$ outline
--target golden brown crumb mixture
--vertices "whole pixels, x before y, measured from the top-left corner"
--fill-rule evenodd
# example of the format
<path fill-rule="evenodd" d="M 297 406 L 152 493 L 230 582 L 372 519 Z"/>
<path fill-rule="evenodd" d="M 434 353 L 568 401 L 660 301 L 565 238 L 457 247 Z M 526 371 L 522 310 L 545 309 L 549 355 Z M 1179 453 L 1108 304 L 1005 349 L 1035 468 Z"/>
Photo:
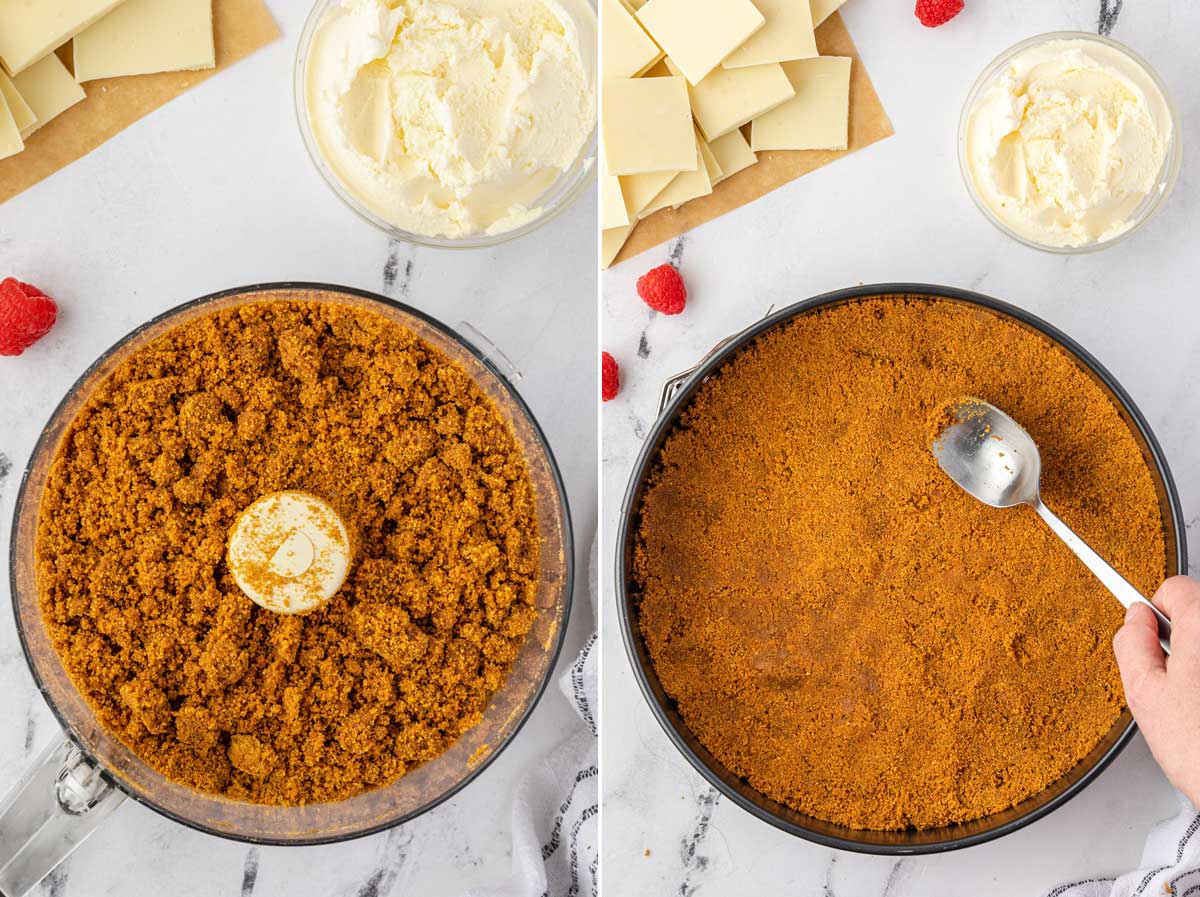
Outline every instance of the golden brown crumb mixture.
<path fill-rule="evenodd" d="M 177 783 L 247 801 L 291 805 L 338 800 L 391 781 L 443 751 L 478 720 L 515 659 L 534 620 L 539 545 L 533 493 L 524 458 L 496 408 L 466 372 L 408 330 L 375 314 L 331 303 L 279 301 L 246 304 L 179 325 L 131 355 L 90 397 L 68 430 L 48 478 L 39 522 L 38 573 L 44 620 L 73 680 L 109 728 L 146 762 Z M 284 616 L 260 609 L 238 589 L 224 563 L 228 534 L 239 512 L 265 493 L 298 489 L 326 499 L 345 520 L 356 553 L 348 581 L 326 606 L 306 616 Z"/>
<path fill-rule="evenodd" d="M 947 398 L 975 395 L 1011 413 L 1042 449 L 1044 501 L 1147 595 L 1163 580 L 1166 563 L 1162 520 L 1152 478 L 1133 436 L 1108 398 L 1069 356 L 1044 338 L 994 314 L 948 302 L 890 296 L 809 313 L 756 339 L 701 388 L 661 450 L 640 508 L 634 566 L 642 632 L 663 685 L 694 734 L 722 763 L 762 792 L 805 813 L 854 828 L 881 830 L 931 827 L 999 812 L 1044 789 L 1084 757 L 1117 721 L 1124 699 L 1109 640 L 1122 621 L 1122 607 L 1029 508 L 994 510 L 970 497 L 939 470 L 930 450 L 934 424 Z"/>

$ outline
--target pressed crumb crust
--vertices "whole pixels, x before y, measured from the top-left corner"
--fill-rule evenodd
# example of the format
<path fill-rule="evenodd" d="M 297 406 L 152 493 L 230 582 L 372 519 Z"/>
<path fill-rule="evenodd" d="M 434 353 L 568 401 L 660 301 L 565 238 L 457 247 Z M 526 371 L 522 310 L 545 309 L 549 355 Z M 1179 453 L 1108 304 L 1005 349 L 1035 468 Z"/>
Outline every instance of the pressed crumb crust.
<path fill-rule="evenodd" d="M 1044 501 L 1145 594 L 1153 592 L 1166 573 L 1163 528 L 1154 483 L 1135 439 L 1106 395 L 1070 357 L 1043 337 L 990 312 L 944 301 L 889 296 L 818 310 L 762 335 L 718 370 L 684 410 L 649 474 L 637 522 L 633 576 L 639 604 L 639 625 L 660 681 L 692 732 L 717 759 L 759 791 L 808 815 L 861 830 L 925 828 L 984 817 L 1040 792 L 1081 760 L 1112 727 L 1124 705 L 1110 640 L 1124 616 L 1120 605 L 1029 508 L 992 509 L 971 498 L 940 471 L 929 448 L 951 398 L 975 395 L 1010 413 L 1041 447 Z"/>
<path fill-rule="evenodd" d="M 377 315 L 331 303 L 280 301 L 248 304 L 183 323 L 132 354 L 89 397 L 63 439 L 46 484 L 39 521 L 37 552 L 43 619 L 73 681 L 108 728 L 146 762 L 177 783 L 247 801 L 291 805 L 342 799 L 391 781 L 442 752 L 479 720 L 522 646 L 535 617 L 539 549 L 534 497 L 524 458 L 500 413 L 464 370 L 404 328 Z M 237 588 L 225 564 L 228 534 L 239 513 L 262 495 L 283 490 L 302 490 L 328 500 L 346 523 L 354 550 L 353 566 L 343 587 L 326 606 L 306 616 L 284 616 L 259 608 Z"/>

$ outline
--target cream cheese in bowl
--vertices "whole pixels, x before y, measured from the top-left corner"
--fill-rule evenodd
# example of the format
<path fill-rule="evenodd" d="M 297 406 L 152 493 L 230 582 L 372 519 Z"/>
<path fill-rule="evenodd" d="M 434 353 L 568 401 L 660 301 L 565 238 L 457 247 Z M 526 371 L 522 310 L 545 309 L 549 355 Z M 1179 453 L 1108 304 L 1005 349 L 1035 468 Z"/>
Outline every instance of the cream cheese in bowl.
<path fill-rule="evenodd" d="M 1050 37 L 1024 43 L 1002 58 L 981 78 L 964 114 L 961 152 L 964 173 L 979 205 L 999 224 L 1018 238 L 1041 247 L 1064 249 L 1093 247 L 1110 242 L 1143 220 L 1169 184 L 1167 161 L 1176 139 L 1172 108 L 1159 82 L 1142 62 L 1115 43 L 1092 37 Z"/>
<path fill-rule="evenodd" d="M 312 137 L 328 170 L 352 200 L 387 224 L 415 234 L 452 239 L 511 231 L 536 219 L 545 212 L 538 199 L 576 163 L 595 127 L 595 90 L 586 52 L 577 19 L 557 0 L 343 0 L 330 4 L 313 31 L 303 74 L 303 101 Z"/>

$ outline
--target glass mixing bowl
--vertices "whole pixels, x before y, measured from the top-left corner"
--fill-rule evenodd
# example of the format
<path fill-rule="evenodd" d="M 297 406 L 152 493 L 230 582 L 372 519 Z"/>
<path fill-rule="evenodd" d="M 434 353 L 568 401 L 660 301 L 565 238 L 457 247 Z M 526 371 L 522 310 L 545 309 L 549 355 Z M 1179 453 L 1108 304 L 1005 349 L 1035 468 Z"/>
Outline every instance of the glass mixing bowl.
<path fill-rule="evenodd" d="M 311 160 L 325 182 L 339 199 L 355 214 L 396 240 L 436 248 L 459 249 L 486 248 L 525 236 L 558 217 L 595 182 L 595 167 L 597 139 L 595 127 L 574 161 L 530 207 L 542 210 L 535 218 L 513 229 L 493 234 L 484 233 L 455 238 L 419 234 L 399 228 L 378 216 L 351 193 L 328 165 L 312 130 L 307 109 L 306 92 L 308 57 L 318 25 L 330 8 L 338 4 L 341 0 L 319 0 L 312 9 L 299 39 L 294 69 L 294 104 L 302 139 Z M 596 54 L 598 27 L 596 13 L 586 0 L 562 0 L 561 5 L 571 17 L 578 31 L 585 70 L 590 73 L 594 90 L 597 67 Z"/>
<path fill-rule="evenodd" d="M 288 845 L 328 843 L 361 836 L 405 822 L 437 806 L 475 779 L 515 737 L 541 696 L 554 667 L 566 627 L 573 583 L 572 534 L 565 489 L 548 443 L 529 410 L 507 380 L 476 348 L 450 329 L 410 307 L 367 292 L 322 284 L 278 283 L 235 289 L 200 298 L 160 315 L 122 339 L 87 370 L 56 409 L 37 442 L 18 494 L 11 545 L 11 584 L 16 622 L 25 654 L 39 687 L 69 738 L 46 751 L 0 811 L 0 894 L 21 895 L 60 861 L 126 794 L 185 825 L 216 835 L 255 843 Z M 43 486 L 63 433 L 94 388 L 129 355 L 177 324 L 231 306 L 289 299 L 336 303 L 371 311 L 404 326 L 464 368 L 507 419 L 526 458 L 534 488 L 541 544 L 541 572 L 534 624 L 511 671 L 480 722 L 448 750 L 390 784 L 339 802 L 292 807 L 256 805 L 196 791 L 171 781 L 156 772 L 101 726 L 92 709 L 72 683 L 42 624 L 35 568 L 35 539 Z"/>
<path fill-rule="evenodd" d="M 1082 254 L 1110 247 L 1120 242 L 1139 229 L 1163 207 L 1178 177 L 1182 156 L 1182 138 L 1179 112 L 1163 80 L 1145 60 L 1128 47 L 1110 38 L 1092 33 L 1063 31 L 1041 34 L 1022 41 L 1006 49 L 987 66 L 972 86 L 965 100 L 960 117 L 957 136 L 957 152 L 960 172 L 969 194 L 978 209 L 995 227 L 1013 239 L 1029 247 L 1056 254 Z M 1075 246 L 1059 246 L 1040 243 L 1015 231 L 983 201 L 970 170 L 967 141 L 971 114 L 983 93 L 992 86 L 1011 61 L 1023 52 L 1050 42 L 1060 40 L 1077 40 L 1092 43 L 1117 51 L 1143 70 L 1162 95 L 1171 120 L 1171 133 L 1162 165 L 1154 186 L 1129 215 L 1129 226 L 1112 237 Z"/>
<path fill-rule="evenodd" d="M 1184 520 L 1178 494 L 1163 452 L 1131 398 L 1096 359 L 1064 333 L 1021 309 L 976 293 L 940 286 L 900 283 L 867 285 L 838 291 L 793 304 L 722 341 L 700 364 L 666 382 L 659 415 L 638 456 L 623 500 L 618 527 L 615 581 L 619 622 L 626 650 L 643 695 L 671 741 L 705 779 L 740 807 L 760 819 L 798 837 L 830 847 L 860 853 L 888 855 L 930 854 L 979 844 L 1017 830 L 1056 809 L 1092 782 L 1132 738 L 1136 728 L 1131 714 L 1126 709 L 1092 751 L 1060 780 L 1014 807 L 974 821 L 931 829 L 889 832 L 857 830 L 808 816 L 767 797 L 728 769 L 695 738 L 660 683 L 637 624 L 638 591 L 632 579 L 633 554 L 640 497 L 660 448 L 696 390 L 729 358 L 765 331 L 815 310 L 873 296 L 911 295 L 985 308 L 1026 329 L 1040 333 L 1068 354 L 1109 397 L 1139 444 L 1158 493 L 1167 559 L 1164 576 L 1187 573 L 1187 559 Z"/>

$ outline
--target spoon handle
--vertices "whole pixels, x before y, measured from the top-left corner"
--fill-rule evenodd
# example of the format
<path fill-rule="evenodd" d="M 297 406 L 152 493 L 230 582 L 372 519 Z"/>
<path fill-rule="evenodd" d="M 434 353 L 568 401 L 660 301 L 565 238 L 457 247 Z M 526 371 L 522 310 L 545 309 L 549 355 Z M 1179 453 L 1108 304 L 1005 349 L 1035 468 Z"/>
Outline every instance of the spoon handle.
<path fill-rule="evenodd" d="M 1159 622 L 1160 643 L 1165 653 L 1170 654 L 1171 623 L 1167 617 L 1162 613 L 1119 573 L 1043 503 L 1039 500 L 1033 507 L 1052 530 L 1071 548 L 1090 570 L 1117 598 L 1127 609 L 1137 602 L 1149 606 Z"/>

